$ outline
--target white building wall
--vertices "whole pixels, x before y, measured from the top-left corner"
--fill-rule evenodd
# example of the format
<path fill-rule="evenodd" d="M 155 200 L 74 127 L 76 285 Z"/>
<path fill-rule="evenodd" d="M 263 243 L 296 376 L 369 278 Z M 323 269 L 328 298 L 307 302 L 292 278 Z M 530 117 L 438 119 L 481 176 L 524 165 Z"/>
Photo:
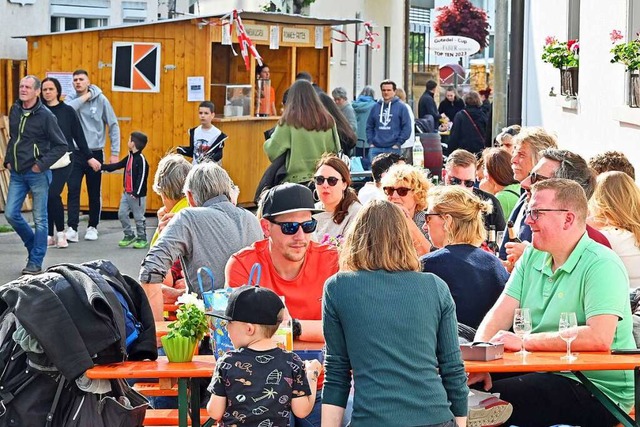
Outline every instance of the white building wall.
<path fill-rule="evenodd" d="M 576 109 L 565 108 L 558 104 L 563 100 L 559 97 L 550 97 L 549 92 L 552 85 L 557 94 L 560 84 L 560 75 L 558 70 L 543 62 L 540 58 L 546 35 L 554 35 L 560 40 L 567 40 L 567 9 L 565 1 L 549 0 L 529 0 L 527 4 L 524 74 L 523 121 L 524 125 L 540 125 L 557 133 L 561 147 L 577 152 L 587 159 L 595 154 L 610 150 L 623 151 L 634 165 L 640 171 L 640 109 L 626 107 L 626 76 L 622 65 L 609 63 L 611 58 L 609 33 L 615 28 L 627 34 L 627 0 L 609 0 L 603 10 L 603 4 L 596 2 L 581 2 L 580 21 L 580 58 L 578 104 Z M 633 34 L 640 29 L 634 28 Z"/>
<path fill-rule="evenodd" d="M 49 25 L 49 10 L 48 1 L 36 0 L 34 4 L 27 4 L 23 5 L 3 0 L 0 3 L 0 58 L 19 59 L 26 59 L 27 55 L 27 47 L 25 39 L 14 39 L 11 37 L 36 32 L 40 32 L 48 31 Z"/>
<path fill-rule="evenodd" d="M 359 59 L 360 78 L 356 79 L 356 70 L 354 58 L 354 43 L 347 43 L 333 42 L 333 57 L 331 62 L 329 90 L 342 85 L 347 91 L 348 97 L 354 97 L 354 81 L 356 81 L 355 94 L 357 96 L 364 85 L 370 84 L 376 89 L 376 93 L 379 97 L 379 84 L 381 80 L 389 78 L 395 81 L 399 87 L 403 85 L 404 73 L 404 14 L 403 1 L 373 0 L 319 0 L 310 6 L 310 16 L 329 18 L 355 18 L 357 12 L 361 12 L 360 19 L 370 22 L 374 25 L 373 31 L 380 34 L 374 39 L 382 46 L 379 50 L 372 50 L 366 46 L 357 47 L 360 52 Z M 389 64 L 389 73 L 385 76 L 385 27 L 389 27 L 389 50 L 387 54 L 387 60 Z M 365 72 L 366 49 L 370 50 L 371 62 L 371 81 L 367 83 Z M 356 25 L 352 24 L 346 26 L 346 32 L 352 40 L 356 40 L 355 31 Z M 364 27 L 360 27 L 359 38 L 364 38 Z M 335 38 L 342 38 L 339 34 L 335 34 Z"/>

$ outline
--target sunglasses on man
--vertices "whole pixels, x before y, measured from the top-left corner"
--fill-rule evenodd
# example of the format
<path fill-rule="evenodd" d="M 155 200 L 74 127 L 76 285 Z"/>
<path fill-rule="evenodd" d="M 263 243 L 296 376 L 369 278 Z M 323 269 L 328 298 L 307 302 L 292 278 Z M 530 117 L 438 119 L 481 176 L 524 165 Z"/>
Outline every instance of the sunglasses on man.
<path fill-rule="evenodd" d="M 463 185 L 468 188 L 472 188 L 475 184 L 475 180 L 463 180 L 459 178 L 451 176 L 450 175 L 449 180 L 450 185 Z"/>
<path fill-rule="evenodd" d="M 529 175 L 529 178 L 532 185 L 536 183 L 550 178 L 551 177 L 544 176 L 539 174 L 535 172 L 531 172 Z"/>
<path fill-rule="evenodd" d="M 279 225 L 281 230 L 283 234 L 288 235 L 293 235 L 297 233 L 301 227 L 305 234 L 313 233 L 316 229 L 317 225 L 317 220 L 313 219 L 303 222 L 279 222 L 269 218 L 267 218 L 268 221 L 276 225 Z"/>

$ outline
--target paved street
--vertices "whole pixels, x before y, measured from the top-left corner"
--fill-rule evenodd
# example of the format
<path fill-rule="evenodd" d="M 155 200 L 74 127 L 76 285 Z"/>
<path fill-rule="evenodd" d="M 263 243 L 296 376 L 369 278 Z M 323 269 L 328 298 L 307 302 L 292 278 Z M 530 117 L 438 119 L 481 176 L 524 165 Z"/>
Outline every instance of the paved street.
<path fill-rule="evenodd" d="M 82 240 L 87 225 L 86 221 L 81 221 L 80 228 L 80 243 L 70 243 L 67 249 L 49 248 L 45 258 L 43 268 L 62 262 L 80 263 L 96 259 L 109 259 L 118 267 L 120 271 L 137 279 L 140 263 L 147 250 L 128 248 L 119 248 L 118 243 L 123 237 L 122 229 L 119 220 L 102 220 L 98 226 L 99 234 L 99 241 L 86 241 Z M 27 252 L 16 232 L 0 233 L 0 285 L 20 277 L 22 268 L 26 265 Z M 148 217 L 147 222 L 147 234 L 149 241 L 156 227 L 157 221 L 155 217 Z M 0 223 L 6 224 L 4 216 L 0 214 Z M 31 214 L 26 214 L 29 221 Z"/>

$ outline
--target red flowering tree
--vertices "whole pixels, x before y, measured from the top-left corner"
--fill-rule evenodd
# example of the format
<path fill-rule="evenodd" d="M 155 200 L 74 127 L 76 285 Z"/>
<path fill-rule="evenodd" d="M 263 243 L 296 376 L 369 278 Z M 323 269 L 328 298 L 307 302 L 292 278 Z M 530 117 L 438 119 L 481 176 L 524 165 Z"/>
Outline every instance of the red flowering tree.
<path fill-rule="evenodd" d="M 468 37 L 477 41 L 482 49 L 488 45 L 489 27 L 487 15 L 484 10 L 476 7 L 468 0 L 453 0 L 449 6 L 444 6 L 437 9 L 439 13 L 435 22 L 435 31 L 438 36 L 455 35 Z"/>

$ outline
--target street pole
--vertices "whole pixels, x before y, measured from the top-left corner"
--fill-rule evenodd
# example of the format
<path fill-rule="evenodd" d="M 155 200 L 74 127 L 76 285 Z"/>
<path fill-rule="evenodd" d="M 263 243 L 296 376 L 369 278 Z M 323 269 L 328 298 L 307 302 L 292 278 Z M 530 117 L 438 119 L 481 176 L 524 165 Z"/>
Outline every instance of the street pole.
<path fill-rule="evenodd" d="M 524 26 L 524 15 L 525 7 L 524 0 L 512 0 L 511 21 L 511 46 L 512 48 L 510 60 L 510 75 L 509 92 L 508 115 L 507 125 L 517 124 L 522 125 L 522 110 L 523 76 Z"/>
<path fill-rule="evenodd" d="M 405 29 L 404 34 L 404 56 L 405 60 L 404 81 L 403 85 L 407 96 L 407 102 L 409 102 L 412 97 L 411 79 L 412 69 L 412 65 L 410 59 L 409 51 L 410 39 L 410 0 L 405 0 L 404 5 L 404 24 Z"/>
<path fill-rule="evenodd" d="M 493 141 L 501 128 L 506 126 L 507 120 L 508 60 L 509 51 L 508 42 L 508 36 L 509 0 L 496 0 L 495 21 L 494 60 L 494 70 L 493 74 L 494 78 L 494 90 L 491 131 Z"/>

